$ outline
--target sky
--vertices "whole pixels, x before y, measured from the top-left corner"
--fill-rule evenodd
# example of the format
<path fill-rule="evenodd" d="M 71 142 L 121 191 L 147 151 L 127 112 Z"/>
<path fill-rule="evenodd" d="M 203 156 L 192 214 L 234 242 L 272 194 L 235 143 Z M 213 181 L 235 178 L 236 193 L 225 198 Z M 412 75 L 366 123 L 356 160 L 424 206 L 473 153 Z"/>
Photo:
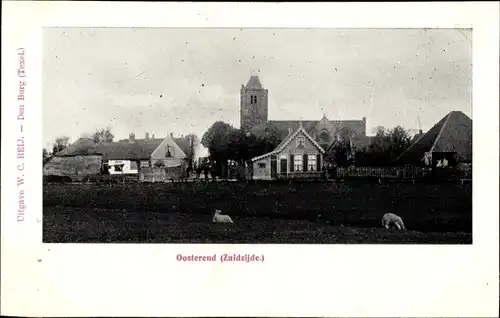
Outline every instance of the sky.
<path fill-rule="evenodd" d="M 330 120 L 367 119 L 367 133 L 372 134 L 376 126 L 392 127 L 400 125 L 406 128 L 427 130 L 452 110 L 462 111 L 472 118 L 472 36 L 470 30 L 460 29 L 238 29 L 144 28 L 45 28 L 43 37 L 43 140 L 46 147 L 59 136 L 68 136 L 72 142 L 101 128 L 110 127 L 117 139 L 128 138 L 129 133 L 135 133 L 136 138 L 144 138 L 146 131 L 158 137 L 171 133 L 175 135 L 195 133 L 200 137 L 216 121 L 221 120 L 239 128 L 239 93 L 242 84 L 246 84 L 251 75 L 258 75 L 263 86 L 269 90 L 269 120 L 320 120 L 324 113 Z"/>

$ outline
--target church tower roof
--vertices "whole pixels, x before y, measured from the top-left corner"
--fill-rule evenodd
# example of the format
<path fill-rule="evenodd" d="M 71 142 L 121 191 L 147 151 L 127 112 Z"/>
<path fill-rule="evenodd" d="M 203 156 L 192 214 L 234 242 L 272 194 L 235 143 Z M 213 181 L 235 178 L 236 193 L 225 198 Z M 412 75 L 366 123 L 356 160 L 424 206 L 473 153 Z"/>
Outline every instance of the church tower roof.
<path fill-rule="evenodd" d="M 264 89 L 260 81 L 258 76 L 254 75 L 252 76 L 251 76 L 246 86 L 246 89 L 254 89 L 258 90 L 260 89 Z"/>

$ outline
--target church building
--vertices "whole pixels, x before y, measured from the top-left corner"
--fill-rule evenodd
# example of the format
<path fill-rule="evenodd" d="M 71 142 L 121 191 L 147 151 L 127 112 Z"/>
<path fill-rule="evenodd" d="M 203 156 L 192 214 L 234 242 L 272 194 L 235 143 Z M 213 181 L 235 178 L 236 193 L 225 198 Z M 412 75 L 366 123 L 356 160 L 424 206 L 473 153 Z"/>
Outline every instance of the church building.
<path fill-rule="evenodd" d="M 334 141 L 342 137 L 348 137 L 356 148 L 360 148 L 366 146 L 369 139 L 366 135 L 366 116 L 359 120 L 330 120 L 324 115 L 320 120 L 268 120 L 268 90 L 263 87 L 258 76 L 251 76 L 246 86 L 242 85 L 240 93 L 240 126 L 243 131 L 249 132 L 257 136 L 261 136 L 271 132 L 277 132 L 283 141 L 291 132 L 297 131 L 301 125 L 307 133 L 320 145 L 325 149 Z"/>

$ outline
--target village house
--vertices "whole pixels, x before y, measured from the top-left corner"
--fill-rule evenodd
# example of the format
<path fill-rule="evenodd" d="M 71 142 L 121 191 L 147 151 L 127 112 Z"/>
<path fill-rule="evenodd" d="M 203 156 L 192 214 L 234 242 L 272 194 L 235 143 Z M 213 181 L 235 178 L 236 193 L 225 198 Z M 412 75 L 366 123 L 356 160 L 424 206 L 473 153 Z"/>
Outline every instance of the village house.
<path fill-rule="evenodd" d="M 253 180 L 269 180 L 295 178 L 301 178 L 308 175 L 318 177 L 322 171 L 324 149 L 308 134 L 300 121 L 298 128 L 294 131 L 290 128 L 288 134 L 278 146 L 271 152 L 252 158 L 250 167 Z"/>
<path fill-rule="evenodd" d="M 197 142 L 196 138 L 191 135 L 185 137 L 175 138 L 172 133 L 163 138 L 155 138 L 146 133 L 144 139 L 136 139 L 135 134 L 131 133 L 128 139 L 119 140 L 118 142 L 104 143 L 98 145 L 88 138 L 81 138 L 64 150 L 56 154 L 44 167 L 44 176 L 53 175 L 80 179 L 86 176 L 101 174 L 138 174 L 142 168 L 151 168 L 155 167 L 176 168 L 184 170 L 190 165 L 194 154 L 193 148 Z"/>
<path fill-rule="evenodd" d="M 150 137 L 147 132 L 144 139 L 136 139 L 135 134 L 131 133 L 128 139 L 119 140 L 118 142 L 101 144 L 96 149 L 96 151 L 103 154 L 104 162 L 109 164 L 111 169 L 113 163 L 115 165 L 117 160 L 124 162 L 129 161 L 133 170 L 137 171 L 138 169 L 148 167 L 174 167 L 187 166 L 192 153 L 190 140 L 186 141 L 183 136 L 180 138 L 174 138 L 173 134 L 169 134 L 164 138 L 154 138 L 154 134 Z"/>

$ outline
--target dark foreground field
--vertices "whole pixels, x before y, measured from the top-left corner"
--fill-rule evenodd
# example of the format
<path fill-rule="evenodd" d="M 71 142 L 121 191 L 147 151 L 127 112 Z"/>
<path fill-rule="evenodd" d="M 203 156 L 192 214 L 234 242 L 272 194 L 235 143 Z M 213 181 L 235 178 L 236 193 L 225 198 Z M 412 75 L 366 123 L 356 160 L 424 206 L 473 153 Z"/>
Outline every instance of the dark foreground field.
<path fill-rule="evenodd" d="M 189 184 L 142 184 L 98 185 L 50 184 L 44 185 L 44 243 L 61 242 L 170 243 L 369 243 L 472 244 L 472 196 L 471 185 L 437 184 L 350 184 L 298 183 L 294 184 L 240 183 L 193 183 Z M 380 224 L 382 215 L 387 212 L 393 212 L 403 217 L 408 231 L 403 233 L 393 230 L 383 229 Z M 212 224 L 211 219 L 215 207 L 232 216 L 234 224 Z"/>

